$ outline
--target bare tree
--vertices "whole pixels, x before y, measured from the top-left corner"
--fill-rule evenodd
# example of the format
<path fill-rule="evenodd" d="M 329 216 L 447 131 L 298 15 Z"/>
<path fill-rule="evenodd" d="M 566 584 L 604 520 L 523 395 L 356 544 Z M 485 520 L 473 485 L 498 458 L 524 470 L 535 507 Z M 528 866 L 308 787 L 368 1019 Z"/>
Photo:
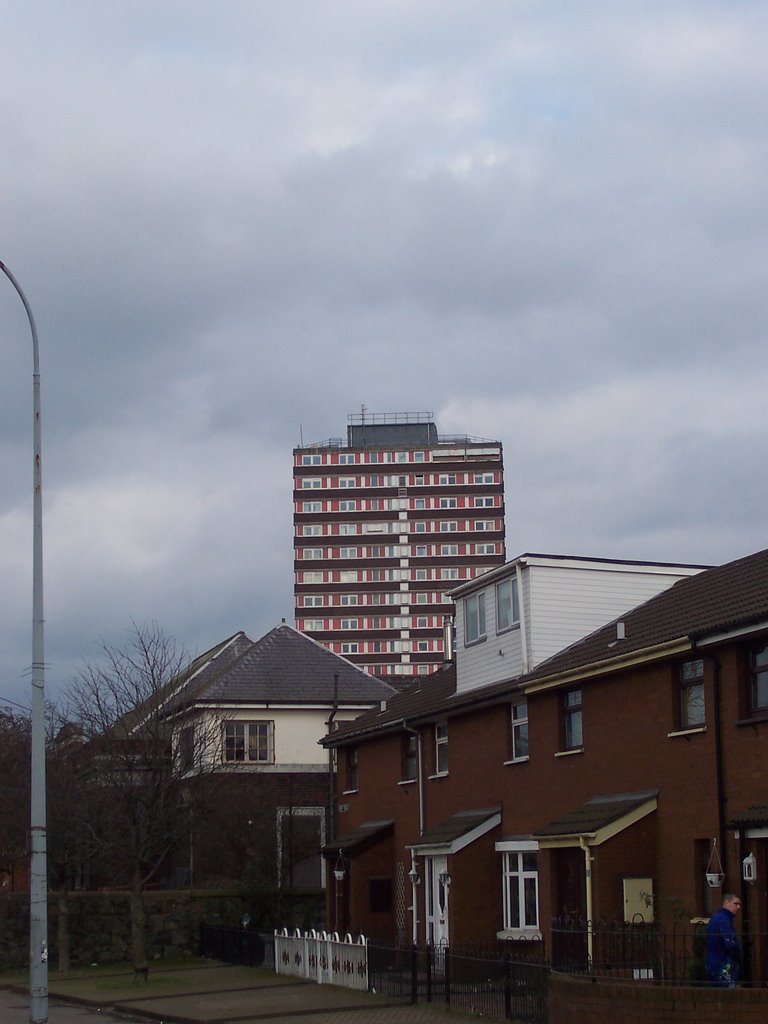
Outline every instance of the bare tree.
<path fill-rule="evenodd" d="M 30 775 L 30 722 L 28 717 L 6 709 L 0 711 L 0 870 L 11 879 L 26 860 L 26 841 L 29 827 Z"/>
<path fill-rule="evenodd" d="M 145 976 L 149 967 L 146 951 L 144 893 L 147 885 L 162 874 L 176 848 L 188 841 L 191 816 L 195 813 L 195 804 L 211 793 L 201 782 L 219 769 L 222 759 L 216 755 L 221 730 L 220 719 L 193 717 L 186 710 L 188 683 L 192 673 L 186 656 L 156 624 L 133 624 L 126 644 L 121 649 L 103 644 L 99 663 L 87 663 L 67 692 L 72 716 L 80 725 L 89 755 L 89 771 L 86 828 L 98 848 L 102 869 L 108 872 L 112 882 L 126 884 L 130 895 L 132 955 L 134 971 Z"/>

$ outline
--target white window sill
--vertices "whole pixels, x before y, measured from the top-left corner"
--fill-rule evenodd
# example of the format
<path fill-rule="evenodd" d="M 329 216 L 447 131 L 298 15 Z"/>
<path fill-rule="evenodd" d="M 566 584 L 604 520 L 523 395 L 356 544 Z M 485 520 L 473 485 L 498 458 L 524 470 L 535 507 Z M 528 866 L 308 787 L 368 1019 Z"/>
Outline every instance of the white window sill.
<path fill-rule="evenodd" d="M 428 779 L 432 780 L 446 778 L 449 774 L 448 770 L 443 772 L 439 772 L 428 776 Z"/>
<path fill-rule="evenodd" d="M 503 762 L 504 766 L 514 765 L 529 762 L 529 755 L 528 756 L 510 759 Z"/>
<path fill-rule="evenodd" d="M 397 786 L 406 786 L 415 785 L 417 779 L 405 779 L 397 782 Z"/>
<path fill-rule="evenodd" d="M 668 738 L 684 737 L 692 735 L 706 732 L 706 726 L 699 726 L 673 731 L 667 733 Z"/>
<path fill-rule="evenodd" d="M 583 746 L 576 748 L 555 752 L 554 757 L 556 758 L 567 757 L 569 756 L 583 754 L 584 750 Z"/>
<path fill-rule="evenodd" d="M 497 938 L 501 940 L 515 940 L 542 941 L 542 937 L 541 933 L 538 929 L 530 928 L 514 928 L 512 929 L 504 929 L 497 932 Z"/>
<path fill-rule="evenodd" d="M 359 791 L 356 789 L 350 789 L 342 791 L 342 795 L 350 795 L 355 794 Z"/>

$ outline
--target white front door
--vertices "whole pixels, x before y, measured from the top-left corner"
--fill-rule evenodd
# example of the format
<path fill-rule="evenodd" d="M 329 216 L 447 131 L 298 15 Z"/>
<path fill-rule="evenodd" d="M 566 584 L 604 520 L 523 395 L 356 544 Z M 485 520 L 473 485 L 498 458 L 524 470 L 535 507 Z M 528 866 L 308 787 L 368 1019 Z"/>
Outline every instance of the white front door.
<path fill-rule="evenodd" d="M 448 905 L 449 885 L 444 881 L 447 874 L 447 856 L 443 855 L 425 857 L 425 871 L 426 933 L 428 943 L 438 947 L 449 945 L 449 922 Z"/>

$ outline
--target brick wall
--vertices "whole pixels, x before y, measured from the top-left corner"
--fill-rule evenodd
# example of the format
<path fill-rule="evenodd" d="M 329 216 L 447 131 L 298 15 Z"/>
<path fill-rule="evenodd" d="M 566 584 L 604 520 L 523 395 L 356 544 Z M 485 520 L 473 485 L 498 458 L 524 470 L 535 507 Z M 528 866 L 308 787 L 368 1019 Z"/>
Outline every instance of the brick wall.
<path fill-rule="evenodd" d="M 615 1024 L 724 1024 L 763 1024 L 768 1018 L 768 991 L 764 989 L 740 989 L 734 990 L 597 982 L 554 974 L 550 978 L 549 1001 L 549 1024 L 592 1024 L 600 1019 Z"/>

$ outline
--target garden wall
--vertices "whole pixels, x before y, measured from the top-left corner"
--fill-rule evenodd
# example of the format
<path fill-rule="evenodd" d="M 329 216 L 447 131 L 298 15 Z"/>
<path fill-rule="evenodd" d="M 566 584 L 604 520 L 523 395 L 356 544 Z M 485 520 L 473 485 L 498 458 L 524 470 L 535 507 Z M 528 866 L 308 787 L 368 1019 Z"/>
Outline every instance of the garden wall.
<path fill-rule="evenodd" d="M 173 958 L 199 955 L 199 931 L 201 923 L 228 925 L 239 924 L 244 914 L 249 914 L 254 928 L 271 931 L 274 926 L 287 924 L 301 928 L 323 926 L 323 896 L 311 894 L 284 894 L 256 897 L 251 893 L 212 890 L 149 892 L 145 894 L 147 926 L 147 948 L 150 959 Z M 77 967 L 97 963 L 116 963 L 130 960 L 130 918 L 128 892 L 76 892 L 68 894 L 67 905 L 71 967 Z M 25 967 L 28 963 L 29 895 L 25 893 L 0 894 L 0 969 Z M 49 960 L 51 969 L 56 969 L 58 961 L 59 900 L 56 894 L 50 894 L 48 908 Z"/>
<path fill-rule="evenodd" d="M 590 1024 L 602 1020 L 615 1024 L 724 1024 L 764 1024 L 768 1019 L 768 989 L 745 989 L 727 990 L 704 987 L 682 987 L 657 985 L 650 983 L 612 983 L 554 974 L 550 975 L 549 1004 L 549 1024 Z"/>

